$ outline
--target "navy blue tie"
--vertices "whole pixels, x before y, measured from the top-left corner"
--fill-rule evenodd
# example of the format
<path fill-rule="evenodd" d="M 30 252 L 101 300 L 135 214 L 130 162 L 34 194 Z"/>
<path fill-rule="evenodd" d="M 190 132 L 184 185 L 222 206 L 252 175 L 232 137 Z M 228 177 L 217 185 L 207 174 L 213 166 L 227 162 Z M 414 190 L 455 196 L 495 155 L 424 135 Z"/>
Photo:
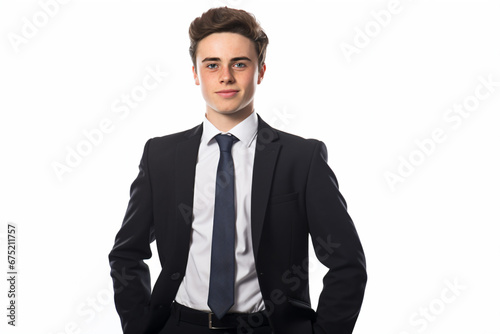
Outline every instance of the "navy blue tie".
<path fill-rule="evenodd" d="M 219 134 L 215 138 L 219 145 L 220 155 L 217 171 L 213 228 L 211 261 L 208 305 L 214 314 L 220 319 L 227 313 L 234 303 L 235 259 L 235 251 L 234 247 L 235 239 L 235 217 L 234 194 L 234 168 L 231 150 L 233 143 L 238 140 L 235 136 Z"/>

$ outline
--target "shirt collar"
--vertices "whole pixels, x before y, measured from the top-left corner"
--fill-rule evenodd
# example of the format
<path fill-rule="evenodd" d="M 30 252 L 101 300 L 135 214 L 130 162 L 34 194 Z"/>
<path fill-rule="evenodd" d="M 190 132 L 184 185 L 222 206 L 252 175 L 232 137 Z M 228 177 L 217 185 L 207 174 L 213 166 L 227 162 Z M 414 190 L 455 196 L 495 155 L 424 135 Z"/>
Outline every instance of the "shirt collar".
<path fill-rule="evenodd" d="M 207 145 L 217 134 L 224 133 L 222 134 L 229 133 L 237 137 L 246 147 L 250 147 L 251 144 L 254 139 L 257 132 L 258 126 L 258 120 L 256 112 L 254 111 L 245 119 L 239 123 L 227 132 L 223 132 L 217 129 L 205 116 L 204 118 L 203 125 L 202 142 L 205 142 Z"/>

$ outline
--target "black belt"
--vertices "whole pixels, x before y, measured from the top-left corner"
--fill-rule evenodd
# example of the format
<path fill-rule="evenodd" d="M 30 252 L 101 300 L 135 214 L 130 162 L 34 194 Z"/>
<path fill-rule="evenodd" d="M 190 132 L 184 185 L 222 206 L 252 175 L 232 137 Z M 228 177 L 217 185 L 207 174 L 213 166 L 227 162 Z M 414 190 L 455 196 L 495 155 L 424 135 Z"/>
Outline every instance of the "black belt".
<path fill-rule="evenodd" d="M 206 312 L 193 309 L 180 304 L 174 301 L 172 305 L 172 311 L 179 321 L 185 322 L 206 327 L 210 329 L 228 329 L 242 327 L 242 326 L 254 328 L 270 325 L 264 312 L 248 313 L 227 313 L 220 321 L 212 312 Z"/>

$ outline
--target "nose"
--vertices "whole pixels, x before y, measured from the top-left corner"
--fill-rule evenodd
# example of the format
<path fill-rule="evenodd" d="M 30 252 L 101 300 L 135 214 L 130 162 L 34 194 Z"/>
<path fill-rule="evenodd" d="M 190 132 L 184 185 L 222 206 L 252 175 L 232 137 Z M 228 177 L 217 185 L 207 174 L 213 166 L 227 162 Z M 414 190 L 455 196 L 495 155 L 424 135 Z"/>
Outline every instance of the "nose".
<path fill-rule="evenodd" d="M 232 70 L 229 66 L 223 66 L 221 69 L 219 81 L 221 82 L 219 83 L 233 83 L 235 80 L 233 75 Z"/>

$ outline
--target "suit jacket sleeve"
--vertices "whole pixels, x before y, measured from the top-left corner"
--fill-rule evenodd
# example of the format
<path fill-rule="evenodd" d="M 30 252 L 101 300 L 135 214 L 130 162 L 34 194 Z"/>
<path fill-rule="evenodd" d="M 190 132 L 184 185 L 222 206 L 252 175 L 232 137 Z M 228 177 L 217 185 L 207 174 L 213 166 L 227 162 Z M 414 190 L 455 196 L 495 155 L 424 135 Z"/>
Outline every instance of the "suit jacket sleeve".
<path fill-rule="evenodd" d="M 150 244 L 154 239 L 152 204 L 150 179 L 148 169 L 148 153 L 149 141 L 145 145 L 144 152 L 139 167 L 139 172 L 130 189 L 130 199 L 122 225 L 116 236 L 114 246 L 109 255 L 111 274 L 113 281 L 115 305 L 120 318 L 124 334 L 137 334 L 143 332 L 144 325 L 151 293 L 151 286 L 149 269 L 143 260 L 151 257 Z"/>
<path fill-rule="evenodd" d="M 367 278 L 364 253 L 353 223 L 347 211 L 346 203 L 338 188 L 337 179 L 327 163 L 327 153 L 326 146 L 321 142 L 317 142 L 311 163 L 308 178 L 306 192 L 306 207 L 311 237 L 317 257 L 329 270 L 323 280 L 323 289 L 319 299 L 316 318 L 313 328 L 315 334 L 351 334 L 358 316 L 362 302 Z"/>

